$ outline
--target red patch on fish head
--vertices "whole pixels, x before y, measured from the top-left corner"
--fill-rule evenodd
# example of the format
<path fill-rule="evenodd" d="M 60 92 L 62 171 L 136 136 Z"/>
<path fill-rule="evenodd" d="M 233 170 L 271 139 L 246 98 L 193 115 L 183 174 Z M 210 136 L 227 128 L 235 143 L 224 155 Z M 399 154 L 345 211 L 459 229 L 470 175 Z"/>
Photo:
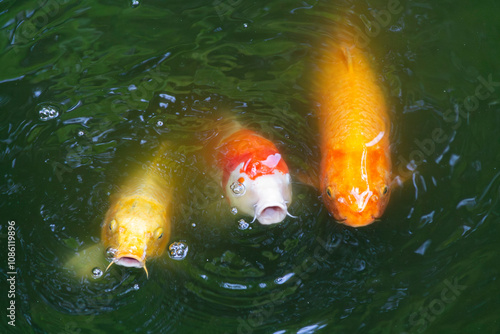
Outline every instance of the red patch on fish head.
<path fill-rule="evenodd" d="M 242 162 L 244 166 L 240 169 L 240 173 L 246 174 L 249 178 L 253 180 L 259 176 L 271 174 L 276 170 L 280 171 L 283 173 L 288 173 L 288 168 L 278 151 L 275 145 L 270 141 L 249 130 L 240 130 L 231 135 L 222 142 L 218 148 L 217 161 L 219 166 L 223 171 L 223 188 L 228 183 L 229 176 Z"/>
<path fill-rule="evenodd" d="M 284 174 L 288 173 L 288 168 L 286 164 L 279 153 L 272 153 L 267 156 L 267 158 L 263 159 L 259 156 L 262 156 L 264 152 L 256 152 L 252 159 L 248 160 L 240 170 L 240 173 L 245 173 L 251 180 L 255 180 L 258 176 L 273 174 L 276 169 Z"/>

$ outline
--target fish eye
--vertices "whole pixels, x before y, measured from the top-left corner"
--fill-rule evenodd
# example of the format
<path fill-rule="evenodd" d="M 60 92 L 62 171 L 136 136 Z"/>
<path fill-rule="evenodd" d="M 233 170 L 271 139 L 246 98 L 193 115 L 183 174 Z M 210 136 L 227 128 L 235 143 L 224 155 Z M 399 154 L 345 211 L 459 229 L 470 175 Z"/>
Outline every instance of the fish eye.
<path fill-rule="evenodd" d="M 388 187 L 386 184 L 384 187 L 383 185 L 382 191 L 382 195 L 386 195 L 388 192 Z"/>
<path fill-rule="evenodd" d="M 327 187 L 326 192 L 328 196 L 328 197 L 333 198 L 332 188 L 331 187 Z"/>
<path fill-rule="evenodd" d="M 160 228 L 157 228 L 154 233 L 154 237 L 159 240 L 160 239 L 163 237 L 163 230 L 160 226 Z"/>
<path fill-rule="evenodd" d="M 116 220 L 113 219 L 109 224 L 109 230 L 112 231 L 116 230 L 117 223 Z"/>

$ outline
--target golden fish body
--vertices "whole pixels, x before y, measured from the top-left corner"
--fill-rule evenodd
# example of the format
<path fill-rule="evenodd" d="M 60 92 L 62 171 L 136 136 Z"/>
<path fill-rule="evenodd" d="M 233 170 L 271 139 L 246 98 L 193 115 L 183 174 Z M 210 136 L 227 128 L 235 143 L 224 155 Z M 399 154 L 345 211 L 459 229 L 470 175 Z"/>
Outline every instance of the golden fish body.
<path fill-rule="evenodd" d="M 113 195 L 110 205 L 102 224 L 101 238 L 104 246 L 114 255 L 110 266 L 114 263 L 122 266 L 144 268 L 147 274 L 146 264 L 147 260 L 161 255 L 164 251 L 169 240 L 171 231 L 171 205 L 173 193 L 173 184 L 171 168 L 173 163 L 169 153 L 171 145 L 164 142 L 158 151 L 153 161 L 126 181 L 117 193 Z"/>

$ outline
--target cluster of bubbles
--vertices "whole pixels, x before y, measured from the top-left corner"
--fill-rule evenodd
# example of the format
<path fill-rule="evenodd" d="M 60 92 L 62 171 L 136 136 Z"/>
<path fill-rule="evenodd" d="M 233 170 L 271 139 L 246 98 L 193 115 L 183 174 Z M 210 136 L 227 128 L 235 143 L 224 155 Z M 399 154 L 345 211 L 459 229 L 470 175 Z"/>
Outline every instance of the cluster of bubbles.
<path fill-rule="evenodd" d="M 187 256 L 188 250 L 188 246 L 186 243 L 182 242 L 173 242 L 169 247 L 169 257 L 175 260 L 182 260 Z"/>
<path fill-rule="evenodd" d="M 244 230 L 248 229 L 250 225 L 248 225 L 250 224 L 243 219 L 240 219 L 238 222 L 238 227 L 240 230 Z M 251 227 L 250 228 L 251 230 Z"/>
<path fill-rule="evenodd" d="M 51 120 L 58 117 L 59 116 L 59 112 L 55 107 L 48 105 L 44 106 L 39 110 L 39 119 L 43 121 L 46 121 Z"/>

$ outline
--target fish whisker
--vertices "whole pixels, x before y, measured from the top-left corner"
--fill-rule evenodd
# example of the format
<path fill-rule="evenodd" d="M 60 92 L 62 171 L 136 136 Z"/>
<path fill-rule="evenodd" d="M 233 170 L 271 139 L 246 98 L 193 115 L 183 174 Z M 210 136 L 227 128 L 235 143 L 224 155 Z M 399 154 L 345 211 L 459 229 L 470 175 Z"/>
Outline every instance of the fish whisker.
<path fill-rule="evenodd" d="M 254 223 L 257 218 L 257 214 L 256 210 L 257 204 L 256 204 L 252 206 L 254 207 L 254 217 L 252 221 L 249 223 Z"/>
<path fill-rule="evenodd" d="M 292 218 L 293 218 L 297 219 L 298 217 L 299 216 L 295 216 L 289 213 L 288 208 L 288 204 L 291 202 L 287 201 L 284 201 L 284 202 L 286 209 L 286 215 Z"/>
<path fill-rule="evenodd" d="M 114 258 L 113 259 L 107 267 L 106 266 L 105 272 L 107 272 L 107 271 L 117 260 L 118 259 Z"/>

